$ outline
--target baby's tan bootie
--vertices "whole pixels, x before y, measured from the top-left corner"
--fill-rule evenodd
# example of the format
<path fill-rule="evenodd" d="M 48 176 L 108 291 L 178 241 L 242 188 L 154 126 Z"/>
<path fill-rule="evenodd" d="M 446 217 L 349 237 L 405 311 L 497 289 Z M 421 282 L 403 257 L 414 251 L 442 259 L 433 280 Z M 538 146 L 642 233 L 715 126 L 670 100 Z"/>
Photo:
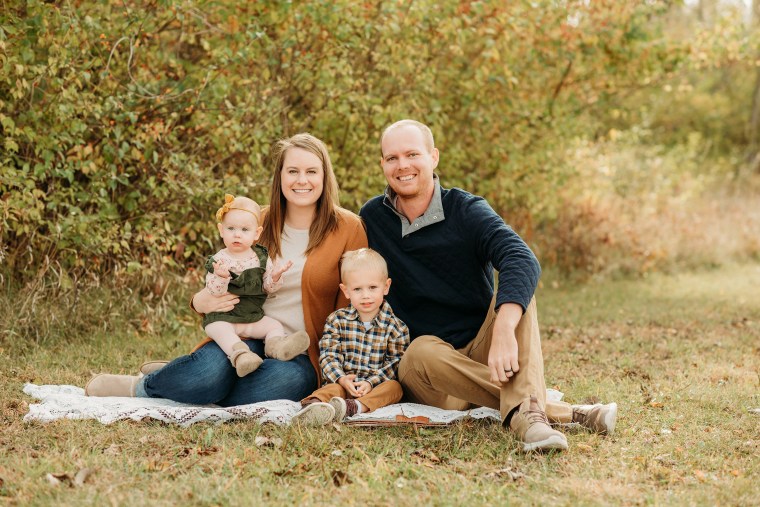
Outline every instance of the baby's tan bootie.
<path fill-rule="evenodd" d="M 236 370 L 238 376 L 243 377 L 254 371 L 263 363 L 263 359 L 259 356 L 251 351 L 245 343 L 241 342 L 233 345 L 233 352 L 229 357 L 231 363 Z"/>
<path fill-rule="evenodd" d="M 279 336 L 265 339 L 265 356 L 284 361 L 288 361 L 299 355 L 308 349 L 310 341 L 308 334 L 304 331 L 299 331 L 287 336 Z"/>

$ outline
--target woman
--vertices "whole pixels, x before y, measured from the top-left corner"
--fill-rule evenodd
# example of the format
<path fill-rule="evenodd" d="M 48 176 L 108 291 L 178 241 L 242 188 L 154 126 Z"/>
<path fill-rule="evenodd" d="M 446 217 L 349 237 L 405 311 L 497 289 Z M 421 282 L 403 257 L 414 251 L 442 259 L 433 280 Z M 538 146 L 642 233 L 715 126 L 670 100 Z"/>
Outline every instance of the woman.
<path fill-rule="evenodd" d="M 340 289 L 339 261 L 344 252 L 367 246 L 367 237 L 360 219 L 354 214 L 338 206 L 338 188 L 326 146 L 311 134 L 298 134 L 276 143 L 274 159 L 274 174 L 269 208 L 263 222 L 264 229 L 259 241 L 278 262 L 292 261 L 293 265 L 286 274 L 283 287 L 264 303 L 264 313 L 282 322 L 288 334 L 304 329 L 310 337 L 309 353 L 286 362 L 267 358 L 257 370 L 245 377 L 239 377 L 218 345 L 207 339 L 189 355 L 183 356 L 144 376 L 100 374 L 91 379 L 84 391 L 89 396 L 130 396 L 166 398 L 184 403 L 232 406 L 277 399 L 302 400 L 319 385 L 318 344 L 326 318 L 331 312 L 348 304 Z M 231 310 L 238 301 L 234 295 L 214 296 L 204 289 L 194 296 L 191 306 L 200 313 Z M 254 352 L 264 357 L 263 341 L 247 339 L 246 344 Z"/>

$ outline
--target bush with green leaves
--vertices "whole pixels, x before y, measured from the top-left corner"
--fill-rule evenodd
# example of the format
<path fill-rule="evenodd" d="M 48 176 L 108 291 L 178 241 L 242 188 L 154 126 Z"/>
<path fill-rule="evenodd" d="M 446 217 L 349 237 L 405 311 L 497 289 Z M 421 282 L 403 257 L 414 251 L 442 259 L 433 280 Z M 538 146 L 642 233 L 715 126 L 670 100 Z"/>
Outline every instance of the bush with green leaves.
<path fill-rule="evenodd" d="M 554 191 L 572 172 L 562 157 L 568 141 L 588 131 L 596 112 L 608 108 L 620 94 L 678 66 L 686 53 L 659 36 L 659 20 L 667 6 L 661 2 L 448 1 L 419 0 L 414 2 L 306 0 L 302 2 L 236 1 L 30 2 L 5 2 L 0 24 L 0 122 L 3 134 L 0 156 L 0 214 L 3 272 L 21 280 L 52 267 L 75 278 L 112 276 L 151 283 L 163 270 L 199 265 L 202 255 L 216 248 L 213 215 L 225 192 L 247 195 L 266 204 L 271 177 L 266 158 L 275 139 L 303 131 L 310 131 L 328 143 L 342 191 L 341 202 L 352 211 L 383 188 L 378 143 L 382 127 L 407 116 L 431 124 L 442 155 L 439 170 L 444 186 L 459 186 L 483 195 L 530 239 L 530 224 L 554 212 Z"/>

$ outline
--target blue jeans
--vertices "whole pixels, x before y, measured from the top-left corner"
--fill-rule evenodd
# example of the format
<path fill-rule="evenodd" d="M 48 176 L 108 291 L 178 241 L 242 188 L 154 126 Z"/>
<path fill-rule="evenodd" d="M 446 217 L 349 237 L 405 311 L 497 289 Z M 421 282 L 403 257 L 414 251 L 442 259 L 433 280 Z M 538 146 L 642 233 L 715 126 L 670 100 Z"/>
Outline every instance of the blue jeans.
<path fill-rule="evenodd" d="M 226 355 L 216 343 L 210 342 L 191 354 L 177 358 L 162 368 L 144 377 L 136 387 L 136 395 L 154 398 L 165 398 L 180 402 L 192 404 L 215 404 L 226 407 L 279 399 L 299 401 L 307 396 L 317 388 L 317 380 L 316 373 L 307 355 L 300 355 L 289 362 L 266 358 L 257 370 L 244 377 L 238 377 L 235 370 Z M 249 340 L 245 342 L 253 352 L 264 358 L 264 342 L 260 340 Z"/>

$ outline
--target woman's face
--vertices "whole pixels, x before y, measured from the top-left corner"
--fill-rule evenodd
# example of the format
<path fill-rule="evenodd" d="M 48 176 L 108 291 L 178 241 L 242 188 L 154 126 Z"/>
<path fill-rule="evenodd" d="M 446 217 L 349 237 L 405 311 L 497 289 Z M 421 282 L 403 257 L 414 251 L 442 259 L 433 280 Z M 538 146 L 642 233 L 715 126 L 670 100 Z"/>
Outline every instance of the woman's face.
<path fill-rule="evenodd" d="M 316 208 L 316 204 L 323 192 L 324 172 L 321 161 L 318 156 L 302 148 L 292 147 L 286 151 L 281 172 L 281 182 L 282 192 L 289 206 Z"/>

